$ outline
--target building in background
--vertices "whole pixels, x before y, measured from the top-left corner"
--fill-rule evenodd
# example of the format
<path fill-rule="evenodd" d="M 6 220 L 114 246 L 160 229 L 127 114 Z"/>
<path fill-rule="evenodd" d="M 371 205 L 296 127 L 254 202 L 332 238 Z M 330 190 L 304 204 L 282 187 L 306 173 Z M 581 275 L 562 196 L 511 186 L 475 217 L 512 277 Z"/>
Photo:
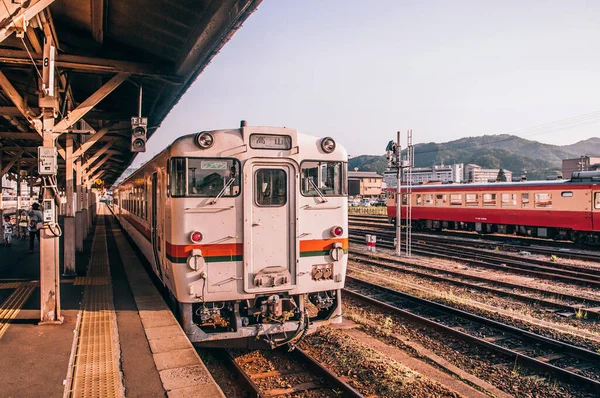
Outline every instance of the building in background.
<path fill-rule="evenodd" d="M 600 165 L 600 158 L 598 157 L 582 156 L 578 158 L 568 159 L 562 159 L 562 174 L 564 179 L 570 179 L 573 172 L 580 171 L 588 171 L 597 169 Z"/>
<path fill-rule="evenodd" d="M 357 196 L 374 198 L 379 196 L 382 192 L 383 177 L 375 172 L 348 171 L 348 192 L 349 196 Z"/>
<path fill-rule="evenodd" d="M 479 183 L 496 182 L 500 169 L 487 169 L 475 164 L 469 164 L 465 166 L 465 180 L 469 182 L 475 183 Z M 502 169 L 506 178 L 506 181 L 512 181 L 512 172 L 506 169 Z"/>
<path fill-rule="evenodd" d="M 412 168 L 412 184 L 415 185 L 429 183 L 460 183 L 463 181 L 464 169 L 464 165 L 461 163 L 458 164 L 446 165 L 434 165 L 430 167 Z M 396 188 L 397 184 L 397 176 L 395 171 L 389 171 L 384 173 L 384 183 L 390 188 Z M 406 169 L 403 172 L 403 181 L 407 181 L 406 174 Z"/>

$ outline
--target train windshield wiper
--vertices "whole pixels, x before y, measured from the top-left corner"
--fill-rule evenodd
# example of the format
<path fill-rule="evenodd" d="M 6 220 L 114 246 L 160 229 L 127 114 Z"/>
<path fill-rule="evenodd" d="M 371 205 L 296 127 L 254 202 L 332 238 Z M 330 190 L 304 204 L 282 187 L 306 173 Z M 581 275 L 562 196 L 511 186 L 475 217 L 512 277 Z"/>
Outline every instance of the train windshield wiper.
<path fill-rule="evenodd" d="M 313 181 L 312 179 L 309 179 L 309 182 L 314 188 L 322 200 L 322 204 L 323 203 L 327 202 L 327 200 L 324 196 L 322 192 Z"/>
<path fill-rule="evenodd" d="M 218 200 L 219 199 L 223 196 L 226 191 L 232 184 L 235 180 L 234 176 L 233 178 L 232 176 L 228 181 L 223 188 L 213 200 L 211 203 L 212 204 L 216 204 Z"/>

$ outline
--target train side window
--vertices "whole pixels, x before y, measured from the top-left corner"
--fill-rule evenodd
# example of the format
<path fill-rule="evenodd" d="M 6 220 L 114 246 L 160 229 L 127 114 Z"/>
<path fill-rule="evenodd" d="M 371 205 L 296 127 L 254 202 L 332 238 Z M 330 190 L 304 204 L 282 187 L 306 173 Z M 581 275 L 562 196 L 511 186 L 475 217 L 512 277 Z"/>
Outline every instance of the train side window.
<path fill-rule="evenodd" d="M 453 206 L 462 206 L 462 194 L 450 194 L 450 205 Z"/>
<path fill-rule="evenodd" d="M 538 208 L 551 208 L 552 206 L 552 195 L 549 193 L 536 193 L 535 196 L 535 207 Z"/>
<path fill-rule="evenodd" d="M 407 205 L 408 203 L 408 194 L 402 194 L 402 205 Z"/>
<path fill-rule="evenodd" d="M 495 193 L 484 193 L 483 196 L 483 205 L 486 206 L 496 206 L 497 202 L 497 194 Z"/>
<path fill-rule="evenodd" d="M 287 176 L 285 170 L 279 169 L 260 169 L 256 171 L 255 178 L 255 201 L 258 206 L 271 207 L 279 207 L 284 206 L 287 202 Z"/>
<path fill-rule="evenodd" d="M 417 194 L 416 197 L 416 205 L 420 206 L 423 205 L 423 201 L 422 196 L 421 194 Z"/>
<path fill-rule="evenodd" d="M 594 196 L 594 208 L 596 209 L 600 209 L 600 192 L 596 192 Z"/>
<path fill-rule="evenodd" d="M 436 200 L 435 202 L 436 206 L 442 206 L 447 204 L 447 194 L 436 194 Z"/>
<path fill-rule="evenodd" d="M 512 193 L 502 193 L 501 196 L 501 206 L 504 207 L 515 207 L 517 202 L 516 198 L 516 194 Z"/>
<path fill-rule="evenodd" d="M 479 194 L 475 193 L 470 193 L 472 194 L 466 194 L 466 206 L 479 206 Z"/>
<path fill-rule="evenodd" d="M 185 196 L 186 190 L 186 158 L 172 158 L 170 164 L 170 181 L 171 185 L 170 190 L 172 196 Z"/>
<path fill-rule="evenodd" d="M 433 205 L 433 194 L 426 194 L 424 195 L 425 199 L 425 205 Z"/>
<path fill-rule="evenodd" d="M 530 201 L 529 197 L 529 193 L 522 193 L 521 196 L 521 202 L 522 208 L 526 208 L 529 207 L 529 201 Z"/>
<path fill-rule="evenodd" d="M 561 196 L 564 197 L 573 197 L 573 192 L 571 191 L 565 191 L 561 193 Z"/>

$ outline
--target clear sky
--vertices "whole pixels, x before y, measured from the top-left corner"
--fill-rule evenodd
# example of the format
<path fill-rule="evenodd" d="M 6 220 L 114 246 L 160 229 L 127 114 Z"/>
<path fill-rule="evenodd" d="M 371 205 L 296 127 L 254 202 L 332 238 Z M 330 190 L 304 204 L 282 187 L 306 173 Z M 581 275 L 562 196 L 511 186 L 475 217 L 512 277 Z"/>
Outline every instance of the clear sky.
<path fill-rule="evenodd" d="M 287 126 L 318 136 L 330 135 L 347 148 L 351 155 L 381 154 L 396 131 L 413 128 L 413 142 L 445 142 L 467 136 L 508 133 L 551 144 L 568 144 L 600 135 L 600 1 L 443 1 L 265 0 L 198 78 L 149 141 L 147 151 L 136 158 L 134 166 L 148 160 L 179 136 L 203 130 L 238 127 L 243 118 L 253 125 Z"/>

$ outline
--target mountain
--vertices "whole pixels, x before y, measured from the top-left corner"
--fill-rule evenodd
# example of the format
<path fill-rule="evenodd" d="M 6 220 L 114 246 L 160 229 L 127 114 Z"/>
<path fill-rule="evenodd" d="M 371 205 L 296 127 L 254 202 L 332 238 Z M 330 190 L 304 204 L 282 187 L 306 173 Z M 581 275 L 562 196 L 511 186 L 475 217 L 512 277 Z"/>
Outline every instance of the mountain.
<path fill-rule="evenodd" d="M 546 144 L 506 134 L 475 137 L 468 137 L 444 143 L 437 143 L 433 142 L 415 145 L 415 167 L 426 167 L 435 164 L 472 163 L 477 164 L 485 168 L 501 168 L 513 171 L 515 177 L 520 175 L 525 169 L 529 179 L 545 179 L 550 175 L 560 174 L 562 166 L 562 159 L 579 157 L 584 155 L 591 156 L 600 156 L 600 138 L 594 137 L 571 145 L 561 146 Z M 349 170 L 374 171 L 381 174 L 386 170 L 387 162 L 385 155 L 381 156 L 362 155 L 349 159 Z"/>

